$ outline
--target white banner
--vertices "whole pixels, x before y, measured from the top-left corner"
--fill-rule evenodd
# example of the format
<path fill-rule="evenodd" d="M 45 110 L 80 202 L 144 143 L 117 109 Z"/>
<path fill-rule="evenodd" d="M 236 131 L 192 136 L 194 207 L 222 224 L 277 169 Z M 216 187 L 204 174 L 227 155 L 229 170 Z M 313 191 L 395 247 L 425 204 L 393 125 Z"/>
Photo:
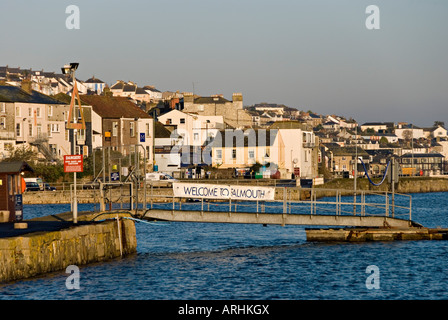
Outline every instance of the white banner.
<path fill-rule="evenodd" d="M 193 183 L 180 183 L 174 182 L 173 187 L 174 197 L 219 199 L 246 200 L 247 201 L 261 201 L 274 200 L 275 192 L 275 187 L 268 187 L 228 185 L 205 184 Z"/>

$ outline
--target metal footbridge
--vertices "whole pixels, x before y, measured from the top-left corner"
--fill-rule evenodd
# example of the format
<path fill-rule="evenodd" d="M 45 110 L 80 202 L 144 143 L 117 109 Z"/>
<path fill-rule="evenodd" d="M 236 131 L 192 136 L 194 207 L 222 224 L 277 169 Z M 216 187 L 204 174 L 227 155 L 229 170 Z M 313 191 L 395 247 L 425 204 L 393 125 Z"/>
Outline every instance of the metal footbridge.
<path fill-rule="evenodd" d="M 419 224 L 412 221 L 412 199 L 410 195 L 387 192 L 360 191 L 333 189 L 285 187 L 286 188 L 265 188 L 263 192 L 269 192 L 271 197 L 258 197 L 261 191 L 254 190 L 254 186 L 239 187 L 228 185 L 221 185 L 185 183 L 173 186 L 173 193 L 161 194 L 154 194 L 152 187 L 147 195 L 150 201 L 141 208 L 135 208 L 136 215 L 146 220 L 205 223 L 226 223 L 291 225 L 343 227 L 394 228 L 400 228 L 423 227 Z"/>

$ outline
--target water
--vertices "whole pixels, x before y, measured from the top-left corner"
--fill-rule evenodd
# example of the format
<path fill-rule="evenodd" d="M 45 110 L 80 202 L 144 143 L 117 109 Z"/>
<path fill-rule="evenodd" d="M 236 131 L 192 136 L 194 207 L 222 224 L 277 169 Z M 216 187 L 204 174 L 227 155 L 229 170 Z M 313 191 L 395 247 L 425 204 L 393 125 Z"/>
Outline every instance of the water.
<path fill-rule="evenodd" d="M 181 223 L 160 223 L 156 225 L 137 223 L 138 253 L 122 259 L 80 267 L 80 290 L 68 290 L 65 285 L 68 274 L 63 271 L 44 276 L 0 286 L 0 300 L 33 299 L 45 300 L 62 299 L 91 300 L 114 299 L 212 300 L 233 299 L 267 300 L 272 299 L 297 300 L 334 299 L 341 300 L 402 299 L 406 300 L 427 299 L 448 299 L 448 258 L 448 241 L 412 241 L 353 243 L 317 243 L 307 242 L 304 227 L 296 226 L 274 226 L 223 224 Z M 448 227 L 447 193 L 429 193 L 425 194 L 413 194 L 413 220 L 429 227 Z M 24 212 L 25 218 L 69 211 L 69 205 L 27 205 Z M 366 268 L 374 264 L 379 270 L 379 289 L 367 289 L 366 284 Z M 79 211 L 93 209 L 92 205 L 79 204 Z"/>

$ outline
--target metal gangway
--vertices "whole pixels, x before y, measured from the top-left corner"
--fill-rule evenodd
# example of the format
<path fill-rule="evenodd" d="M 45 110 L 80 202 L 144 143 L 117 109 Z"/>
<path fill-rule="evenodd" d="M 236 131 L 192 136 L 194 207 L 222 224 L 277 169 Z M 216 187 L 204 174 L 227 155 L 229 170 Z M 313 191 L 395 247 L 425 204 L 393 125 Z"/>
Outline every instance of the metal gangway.
<path fill-rule="evenodd" d="M 255 223 L 264 224 L 325 226 L 364 227 L 388 227 L 397 228 L 420 227 L 421 225 L 412 221 L 412 195 L 393 193 L 385 191 L 373 191 L 291 187 L 275 188 L 275 199 L 268 201 L 251 201 L 230 199 L 216 199 L 201 197 L 176 197 L 172 192 L 161 192 L 153 193 L 153 187 L 149 188 L 147 208 L 138 209 L 138 213 L 141 219 L 186 222 L 244 223 Z"/>

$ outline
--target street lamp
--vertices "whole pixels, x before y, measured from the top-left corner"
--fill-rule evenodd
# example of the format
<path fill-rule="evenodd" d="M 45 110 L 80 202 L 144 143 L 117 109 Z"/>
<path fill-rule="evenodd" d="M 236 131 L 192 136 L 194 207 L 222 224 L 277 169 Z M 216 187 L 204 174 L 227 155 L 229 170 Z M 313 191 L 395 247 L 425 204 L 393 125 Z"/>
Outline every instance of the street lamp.
<path fill-rule="evenodd" d="M 75 75 L 75 71 L 76 71 L 80 63 L 70 63 L 69 65 L 65 65 L 61 69 L 63 74 L 67 75 L 72 76 L 73 82 L 73 88 L 70 106 L 68 120 L 66 127 L 68 129 L 72 129 L 73 131 L 72 151 L 72 155 L 76 154 L 76 147 L 77 129 L 85 129 L 85 124 L 83 115 L 79 96 L 77 86 Z M 77 203 L 77 173 L 73 171 L 74 179 L 74 186 L 73 209 L 73 221 L 76 225 L 78 212 Z M 78 99 L 79 108 L 82 122 L 77 124 L 77 118 L 75 110 L 75 94 Z M 73 122 L 71 122 L 72 114 L 73 116 Z"/>

